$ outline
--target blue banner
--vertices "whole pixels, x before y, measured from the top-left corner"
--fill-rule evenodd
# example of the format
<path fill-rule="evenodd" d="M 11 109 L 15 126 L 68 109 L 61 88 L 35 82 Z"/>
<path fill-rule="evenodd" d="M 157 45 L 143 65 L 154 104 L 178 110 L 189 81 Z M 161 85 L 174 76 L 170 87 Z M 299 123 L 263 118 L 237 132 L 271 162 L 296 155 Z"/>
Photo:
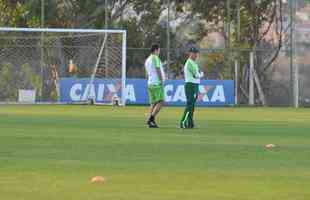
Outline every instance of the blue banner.
<path fill-rule="evenodd" d="M 60 102 L 65 103 L 70 103 L 85 102 L 89 96 L 96 99 L 96 102 L 103 103 L 110 103 L 113 97 L 117 96 L 120 97 L 121 85 L 121 81 L 116 79 L 95 79 L 93 84 L 90 86 L 90 79 L 86 78 L 81 79 L 69 78 L 62 78 L 60 81 Z M 234 89 L 234 80 L 203 80 L 199 87 L 199 94 L 197 102 L 197 105 L 204 106 L 218 106 L 233 105 L 235 104 Z M 126 83 L 125 94 L 126 104 L 148 104 L 147 83 L 146 79 L 127 79 Z M 167 80 L 165 83 L 165 103 L 168 105 L 185 105 L 186 99 L 184 89 L 184 80 Z"/>

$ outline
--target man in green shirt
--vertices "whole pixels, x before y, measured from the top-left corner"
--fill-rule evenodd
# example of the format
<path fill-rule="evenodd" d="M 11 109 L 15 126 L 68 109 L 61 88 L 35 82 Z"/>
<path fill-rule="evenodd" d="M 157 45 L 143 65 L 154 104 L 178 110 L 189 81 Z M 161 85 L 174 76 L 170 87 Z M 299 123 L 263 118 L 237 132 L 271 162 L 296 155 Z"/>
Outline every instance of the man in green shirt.
<path fill-rule="evenodd" d="M 147 121 L 147 125 L 151 128 L 158 128 L 158 126 L 155 121 L 155 118 L 163 106 L 164 102 L 164 91 L 163 84 L 165 77 L 165 75 L 161 61 L 159 57 L 160 51 L 159 45 L 156 44 L 151 46 L 151 52 L 150 56 L 146 59 L 145 64 L 145 68 L 147 73 L 148 79 L 148 91 L 150 103 L 151 104 L 149 117 Z"/>
<path fill-rule="evenodd" d="M 200 69 L 197 63 L 196 62 L 197 56 L 198 58 L 199 51 L 197 48 L 193 47 L 189 49 L 189 57 L 186 62 L 184 68 L 185 84 L 184 89 L 185 87 L 186 103 L 186 107 L 182 118 L 180 124 L 180 128 L 194 128 L 194 122 L 193 117 L 195 105 L 196 101 L 198 97 L 199 88 L 200 80 L 204 75 L 204 74 Z"/>

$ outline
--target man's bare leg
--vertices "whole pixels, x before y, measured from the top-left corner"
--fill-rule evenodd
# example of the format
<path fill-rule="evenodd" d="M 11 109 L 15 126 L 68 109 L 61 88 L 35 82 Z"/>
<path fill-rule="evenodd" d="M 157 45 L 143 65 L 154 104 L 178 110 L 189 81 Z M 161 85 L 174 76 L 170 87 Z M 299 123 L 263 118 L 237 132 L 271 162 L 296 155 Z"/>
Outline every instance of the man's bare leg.
<path fill-rule="evenodd" d="M 148 124 L 150 128 L 158 128 L 158 127 L 155 121 L 155 118 L 160 111 L 163 106 L 164 102 L 162 101 L 160 101 L 152 105 L 151 106 L 150 111 L 150 115 L 148 120 L 147 123 Z"/>
<path fill-rule="evenodd" d="M 157 102 L 154 106 L 154 108 L 151 114 L 151 116 L 154 116 L 154 119 L 158 113 L 159 113 L 162 108 L 164 104 L 164 102 L 162 101 Z"/>

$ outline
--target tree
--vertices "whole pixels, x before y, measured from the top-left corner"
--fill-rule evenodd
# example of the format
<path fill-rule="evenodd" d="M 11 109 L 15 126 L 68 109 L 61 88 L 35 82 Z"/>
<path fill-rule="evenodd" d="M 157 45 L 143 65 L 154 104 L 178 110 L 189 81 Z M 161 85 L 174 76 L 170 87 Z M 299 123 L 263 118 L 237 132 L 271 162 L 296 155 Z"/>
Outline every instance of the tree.
<path fill-rule="evenodd" d="M 37 82 L 39 77 L 34 75 L 30 70 L 29 66 L 23 65 L 18 71 L 15 64 L 14 66 L 13 61 L 11 63 L 5 62 L 0 62 L 0 86 L 2 89 L 0 95 L 1 100 L 11 100 L 16 101 L 18 92 L 18 89 L 27 89 L 25 88 L 19 88 L 22 87 L 33 88 L 37 86 Z M 25 27 L 35 25 L 38 21 L 36 17 L 31 17 L 28 11 L 28 7 L 20 1 L 0 0 L 0 26 L 5 27 Z M 0 44 L 5 46 L 8 41 L 2 39 Z M 18 82 L 22 82 L 19 86 Z M 14 43 L 16 41 L 10 41 Z"/>
<path fill-rule="evenodd" d="M 176 22 L 174 26 L 175 30 L 170 30 L 172 51 L 171 56 L 173 61 L 170 66 L 174 76 L 179 76 L 186 55 L 184 54 L 188 45 L 201 44 L 203 48 L 213 47 L 205 40 L 211 33 L 216 32 L 221 34 L 224 41 L 223 50 L 214 52 L 207 56 L 201 55 L 207 64 L 205 68 L 209 73 L 219 74 L 215 77 L 230 78 L 231 74 L 232 59 L 239 59 L 242 67 L 246 69 L 248 62 L 248 53 L 243 51 L 236 51 L 236 49 L 253 49 L 264 48 L 273 49 L 273 52 L 256 54 L 257 70 L 260 79 L 264 82 L 264 89 L 268 91 L 268 81 L 264 81 L 270 77 L 269 69 L 278 55 L 283 43 L 283 37 L 282 10 L 285 9 L 281 0 L 258 0 L 254 1 L 242 0 L 170 0 L 172 13 Z M 143 77 L 143 62 L 149 51 L 147 50 L 151 43 L 159 42 L 162 47 L 166 47 L 167 39 L 167 27 L 171 25 L 166 21 L 167 0 L 99 0 L 93 1 L 71 0 L 45 0 L 45 27 L 70 28 L 105 28 L 105 15 L 108 15 L 108 28 L 126 29 L 128 33 L 128 57 L 127 62 L 129 71 L 139 77 Z M 0 8 L 9 14 L 1 15 L 0 24 L 6 23 L 11 26 L 17 26 L 36 27 L 40 26 L 41 4 L 36 0 L 0 0 Z M 20 13 L 9 24 L 5 15 L 16 16 L 12 13 Z M 266 36 L 275 30 L 276 40 L 269 40 Z M 240 77 L 245 77 L 245 70 L 240 71 Z M 240 30 L 238 26 L 239 22 L 237 16 L 240 11 Z M 195 27 L 193 31 L 189 31 L 188 26 Z"/>
<path fill-rule="evenodd" d="M 268 82 L 264 82 L 271 75 L 268 71 L 278 56 L 283 43 L 283 15 L 282 17 L 283 5 L 282 0 L 262 0 L 258 1 L 238 0 L 199 0 L 195 1 L 181 0 L 177 0 L 178 6 L 178 12 L 185 13 L 187 17 L 184 22 L 190 22 L 194 19 L 199 20 L 198 26 L 197 37 L 198 41 L 202 41 L 211 32 L 220 32 L 225 41 L 225 51 L 223 52 L 222 61 L 218 61 L 222 67 L 222 71 L 229 73 L 223 75 L 228 77 L 231 70 L 224 70 L 232 65 L 230 57 L 238 58 L 243 68 L 248 65 L 248 54 L 246 55 L 243 50 L 238 53 L 238 49 L 244 49 L 253 50 L 263 48 L 273 49 L 273 52 L 261 53 L 260 55 L 256 55 L 256 69 L 261 80 L 265 83 L 263 86 L 266 92 L 269 88 Z M 274 31 L 276 40 L 268 40 L 266 36 Z M 239 77 L 245 77 L 246 70 L 242 69 L 241 68 Z M 222 58 L 217 54 L 214 58 L 208 58 L 209 60 Z M 238 11 L 240 14 L 240 28 L 239 26 Z M 206 67 L 209 69 L 214 70 L 211 65 Z"/>
<path fill-rule="evenodd" d="M 38 95 L 40 93 L 42 80 L 40 75 L 33 71 L 33 69 L 28 63 L 24 64 L 23 64 L 18 70 L 16 66 L 11 63 L 2 63 L 0 66 L 0 86 L 2 89 L 0 95 L 0 99 L 6 101 L 16 101 L 17 99 L 18 90 L 21 89 L 36 90 Z"/>
<path fill-rule="evenodd" d="M 26 4 L 25 4 L 21 1 L 0 0 L 0 26 L 15 27 L 26 27 L 34 25 L 38 23 L 38 18 L 36 17 L 31 17 L 29 11 L 28 13 L 28 8 Z"/>

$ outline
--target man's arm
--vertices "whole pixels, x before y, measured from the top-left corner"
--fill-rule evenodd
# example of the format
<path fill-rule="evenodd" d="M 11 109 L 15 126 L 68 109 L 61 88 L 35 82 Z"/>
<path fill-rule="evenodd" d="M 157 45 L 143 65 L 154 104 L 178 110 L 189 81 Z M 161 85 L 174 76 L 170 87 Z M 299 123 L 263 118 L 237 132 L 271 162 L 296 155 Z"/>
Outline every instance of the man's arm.
<path fill-rule="evenodd" d="M 198 71 L 196 75 L 197 78 L 203 78 L 204 76 L 204 72 L 199 70 Z"/>
<path fill-rule="evenodd" d="M 161 71 L 161 69 L 156 67 L 156 71 L 159 78 L 161 82 L 162 84 L 163 82 L 163 77 Z"/>
<path fill-rule="evenodd" d="M 192 74 L 194 78 L 199 78 L 199 79 L 203 77 L 204 75 L 204 73 L 203 72 L 199 70 L 199 68 L 195 66 L 191 63 L 189 63 L 189 70 Z"/>

